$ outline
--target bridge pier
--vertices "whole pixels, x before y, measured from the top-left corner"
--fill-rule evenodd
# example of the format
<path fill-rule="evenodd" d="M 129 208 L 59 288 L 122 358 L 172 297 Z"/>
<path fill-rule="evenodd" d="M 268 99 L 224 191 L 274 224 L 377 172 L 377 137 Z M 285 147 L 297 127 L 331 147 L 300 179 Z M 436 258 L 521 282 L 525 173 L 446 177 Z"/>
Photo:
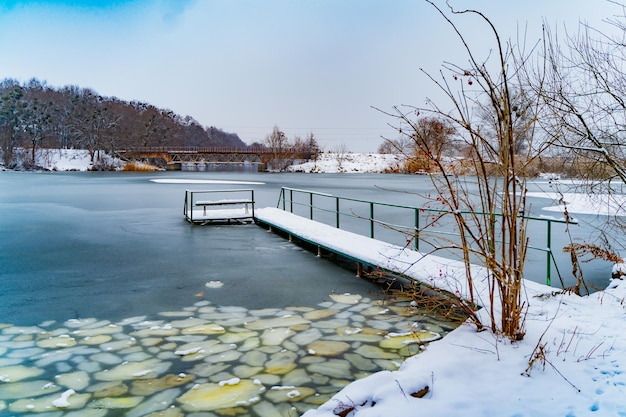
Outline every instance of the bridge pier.
<path fill-rule="evenodd" d="M 186 162 L 177 162 L 176 164 L 179 164 L 180 168 L 178 166 L 172 167 L 172 170 L 178 170 L 190 172 L 205 172 L 228 171 L 260 172 L 262 164 L 255 162 L 215 162 L 193 161 L 188 161 Z M 170 165 L 175 163 L 168 164 L 168 170 Z"/>

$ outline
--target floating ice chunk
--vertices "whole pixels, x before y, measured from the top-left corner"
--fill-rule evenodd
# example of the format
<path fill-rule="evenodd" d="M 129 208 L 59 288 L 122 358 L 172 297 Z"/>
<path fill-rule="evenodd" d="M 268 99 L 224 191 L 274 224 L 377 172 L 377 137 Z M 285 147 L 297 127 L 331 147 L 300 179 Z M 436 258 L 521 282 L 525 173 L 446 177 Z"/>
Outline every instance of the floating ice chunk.
<path fill-rule="evenodd" d="M 270 329 L 266 329 L 261 336 L 261 340 L 264 345 L 273 346 L 281 345 L 285 340 L 295 334 L 295 332 L 288 328 L 272 328 Z"/>
<path fill-rule="evenodd" d="M 251 330 L 262 330 L 266 329 L 284 327 L 288 327 L 301 324 L 308 324 L 311 322 L 298 315 L 293 315 L 288 317 L 282 317 L 263 319 L 251 322 L 246 324 L 245 327 Z"/>
<path fill-rule="evenodd" d="M 387 349 L 400 349 L 410 344 L 419 343 L 427 343 L 441 338 L 440 334 L 424 331 L 418 332 L 394 333 L 387 334 L 380 344 L 381 347 Z"/>
<path fill-rule="evenodd" d="M 26 398 L 31 398 L 44 395 L 55 392 L 60 390 L 61 388 L 50 382 L 43 380 L 32 380 L 34 381 L 19 382 L 15 382 L 7 384 L 0 384 L 0 399 L 7 400 Z"/>
<path fill-rule="evenodd" d="M 94 345 L 100 345 L 106 343 L 107 343 L 113 339 L 110 335 L 106 335 L 102 334 L 103 335 L 89 336 L 85 337 L 81 340 L 80 341 L 81 344 Z"/>
<path fill-rule="evenodd" d="M 322 334 L 320 330 L 315 328 L 310 328 L 295 335 L 290 339 L 298 345 L 307 345 L 312 342 L 321 338 Z"/>
<path fill-rule="evenodd" d="M 216 324 L 206 323 L 207 324 L 193 326 L 185 328 L 181 332 L 186 335 L 200 334 L 205 335 L 218 334 L 225 333 L 225 328 Z"/>
<path fill-rule="evenodd" d="M 323 362 L 309 364 L 306 369 L 311 373 L 318 373 L 322 375 L 328 376 L 332 378 L 340 378 L 342 379 L 351 377 L 351 366 L 349 362 L 345 360 L 335 359 L 329 359 Z"/>
<path fill-rule="evenodd" d="M 298 356 L 295 352 L 285 351 L 271 355 L 270 359 L 265 365 L 267 373 L 276 375 L 285 374 L 296 368 L 297 364 L 296 363 Z"/>
<path fill-rule="evenodd" d="M 198 346 L 183 350 L 179 350 L 175 351 L 175 355 L 184 356 L 185 356 L 200 352 L 202 349 L 202 347 Z"/>
<path fill-rule="evenodd" d="M 44 349 L 54 349 L 72 347 L 76 345 L 76 340 L 67 334 L 63 334 L 57 337 L 54 337 L 37 341 L 37 346 Z"/>
<path fill-rule="evenodd" d="M 220 281 L 210 281 L 205 284 L 205 287 L 213 289 L 219 288 L 223 287 L 224 283 Z"/>
<path fill-rule="evenodd" d="M 0 367 L 0 382 L 14 382 L 27 379 L 41 375 L 44 371 L 41 369 L 32 367 L 28 367 L 21 365 L 15 365 L 17 366 Z"/>
<path fill-rule="evenodd" d="M 90 404 L 90 406 L 95 408 L 110 409 L 131 409 L 136 407 L 140 404 L 144 397 L 138 396 L 129 396 L 127 397 L 111 397 L 101 398 L 97 399 Z"/>
<path fill-rule="evenodd" d="M 68 390 L 59 398 L 57 394 L 36 398 L 27 398 L 18 400 L 11 403 L 9 409 L 13 415 L 24 415 L 21 413 L 45 413 L 45 415 L 56 415 L 59 413 L 50 413 L 56 407 L 59 411 L 69 409 L 78 409 L 83 408 L 92 395 L 73 393 L 72 390 Z M 88 416 L 90 413 L 84 413 L 83 415 Z"/>
<path fill-rule="evenodd" d="M 151 375 L 158 374 L 168 369 L 172 363 L 162 362 L 157 359 L 152 359 L 141 362 L 131 362 L 123 363 L 109 370 L 98 372 L 93 376 L 98 380 L 103 381 L 114 381 L 141 378 Z"/>
<path fill-rule="evenodd" d="M 343 293 L 345 294 L 331 294 L 330 297 L 332 300 L 338 303 L 345 304 L 355 304 L 359 303 L 362 298 L 362 296 L 357 294 Z"/>
<path fill-rule="evenodd" d="M 306 347 L 310 355 L 325 356 L 327 357 L 332 356 L 336 356 L 347 351 L 350 347 L 350 344 L 340 341 L 335 341 L 319 340 L 311 343 Z"/>
<path fill-rule="evenodd" d="M 259 401 L 259 394 L 266 390 L 264 386 L 257 384 L 251 380 L 239 380 L 239 382 L 233 385 L 226 384 L 222 385 L 213 383 L 200 384 L 195 386 L 180 397 L 178 399 L 185 411 L 208 411 L 229 408 L 239 405 L 250 405 Z"/>
<path fill-rule="evenodd" d="M 83 390 L 88 387 L 90 380 L 88 373 L 80 370 L 75 372 L 68 373 L 55 376 L 55 379 L 58 384 L 74 390 Z"/>
<path fill-rule="evenodd" d="M 132 382 L 131 393 L 137 396 L 150 396 L 156 393 L 162 392 L 171 388 L 177 387 L 188 384 L 196 378 L 192 375 L 186 375 L 182 377 L 178 375 L 169 374 L 159 378 L 153 379 L 135 380 Z"/>

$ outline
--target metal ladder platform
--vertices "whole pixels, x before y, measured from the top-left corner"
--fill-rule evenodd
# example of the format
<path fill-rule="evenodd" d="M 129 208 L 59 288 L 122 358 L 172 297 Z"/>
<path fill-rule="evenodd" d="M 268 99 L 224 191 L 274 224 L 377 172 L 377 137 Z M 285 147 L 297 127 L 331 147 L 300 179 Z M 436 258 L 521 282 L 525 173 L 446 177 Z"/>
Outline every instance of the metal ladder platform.
<path fill-rule="evenodd" d="M 225 190 L 201 190 L 197 191 L 189 190 L 185 190 L 184 211 L 184 216 L 187 221 L 194 225 L 205 225 L 214 223 L 218 224 L 245 223 L 252 223 L 255 217 L 254 208 L 254 190 L 250 189 L 229 189 Z"/>

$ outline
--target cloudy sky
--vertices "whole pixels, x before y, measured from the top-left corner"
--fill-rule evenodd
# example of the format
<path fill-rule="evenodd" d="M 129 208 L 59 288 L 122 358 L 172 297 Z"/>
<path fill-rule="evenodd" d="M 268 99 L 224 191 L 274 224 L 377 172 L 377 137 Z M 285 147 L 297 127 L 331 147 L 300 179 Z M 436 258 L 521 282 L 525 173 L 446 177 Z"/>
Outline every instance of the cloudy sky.
<path fill-rule="evenodd" d="M 393 120 L 371 107 L 389 110 L 395 105 L 424 103 L 425 99 L 439 97 L 435 88 L 419 68 L 436 74 L 443 61 L 464 62 L 457 39 L 443 19 L 424 0 L 21 0 L 0 0 L 0 78 L 14 78 L 23 82 L 35 77 L 57 88 L 68 84 L 92 88 L 102 95 L 147 102 L 194 118 L 206 126 L 215 126 L 238 134 L 245 142 L 262 141 L 276 124 L 291 138 L 313 132 L 326 151 L 342 145 L 355 152 L 374 152 L 382 141 L 381 136 L 396 138 L 393 130 L 386 125 Z M 604 0 L 450 0 L 454 3 L 476 8 L 492 19 L 505 38 L 516 37 L 517 28 L 528 29 L 527 42 L 537 41 L 543 20 L 555 26 L 575 28 L 580 19 L 595 24 L 621 10 Z M 465 18 L 458 20 L 478 51 L 489 52 L 485 26 L 475 19 Z"/>

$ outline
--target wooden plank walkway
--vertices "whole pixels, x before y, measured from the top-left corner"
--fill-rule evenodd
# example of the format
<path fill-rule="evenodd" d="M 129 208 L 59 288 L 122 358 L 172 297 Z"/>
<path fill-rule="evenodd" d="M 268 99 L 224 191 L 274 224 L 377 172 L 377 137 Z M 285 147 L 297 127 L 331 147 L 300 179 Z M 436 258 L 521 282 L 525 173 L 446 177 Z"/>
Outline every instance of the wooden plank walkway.
<path fill-rule="evenodd" d="M 255 218 L 256 222 L 267 227 L 271 230 L 276 229 L 297 239 L 316 246 L 321 250 L 325 250 L 337 254 L 358 264 L 365 265 L 423 283 L 436 288 L 454 293 L 463 297 L 469 296 L 469 290 L 465 276 L 465 268 L 463 263 L 434 255 L 420 253 L 409 248 L 381 241 L 340 229 L 305 218 L 277 208 L 262 208 L 255 211 Z M 473 275 L 477 277 L 484 276 L 484 268 L 473 266 Z"/>

